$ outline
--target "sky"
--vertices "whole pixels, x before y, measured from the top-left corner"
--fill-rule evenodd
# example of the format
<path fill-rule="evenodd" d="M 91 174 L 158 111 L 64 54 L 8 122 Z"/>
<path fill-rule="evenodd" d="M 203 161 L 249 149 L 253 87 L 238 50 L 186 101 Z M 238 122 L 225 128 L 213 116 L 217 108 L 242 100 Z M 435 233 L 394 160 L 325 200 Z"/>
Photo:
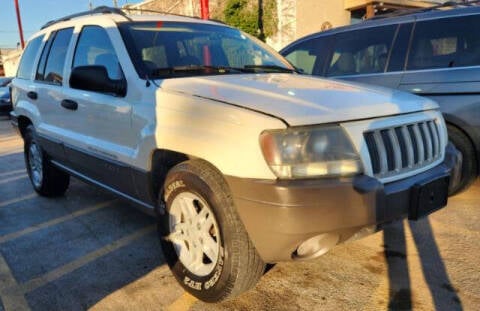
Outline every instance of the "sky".
<path fill-rule="evenodd" d="M 51 20 L 82 11 L 88 10 L 90 1 L 94 7 L 104 5 L 113 6 L 113 0 L 18 0 L 19 4 L 22 23 L 25 41 L 46 23 Z M 0 0 L 0 48 L 15 48 L 20 41 L 15 9 L 14 0 Z M 118 6 L 141 2 L 140 0 L 117 0 Z"/>

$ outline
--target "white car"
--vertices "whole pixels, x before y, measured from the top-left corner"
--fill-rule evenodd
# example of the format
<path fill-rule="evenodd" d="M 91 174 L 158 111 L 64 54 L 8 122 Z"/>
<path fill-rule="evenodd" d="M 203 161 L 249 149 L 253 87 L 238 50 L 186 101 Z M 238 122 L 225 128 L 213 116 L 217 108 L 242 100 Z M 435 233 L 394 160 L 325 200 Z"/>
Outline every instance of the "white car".
<path fill-rule="evenodd" d="M 12 120 L 25 141 L 25 161 L 33 187 L 43 196 L 61 196 L 68 188 L 70 175 L 100 186 L 136 203 L 158 217 L 161 243 L 172 272 L 185 289 L 201 300 L 213 302 L 235 296 L 254 286 L 264 272 L 266 263 L 314 258 L 325 253 L 337 244 L 374 232 L 387 222 L 403 218 L 417 219 L 446 205 L 450 176 L 458 167 L 458 152 L 447 144 L 447 132 L 442 116 L 434 102 L 402 92 L 298 75 L 288 62 L 267 46 L 236 29 L 216 22 L 169 15 L 126 15 L 117 9 L 103 8 L 66 17 L 48 24 L 31 38 L 23 54 L 17 75 L 12 84 L 13 113 Z"/>

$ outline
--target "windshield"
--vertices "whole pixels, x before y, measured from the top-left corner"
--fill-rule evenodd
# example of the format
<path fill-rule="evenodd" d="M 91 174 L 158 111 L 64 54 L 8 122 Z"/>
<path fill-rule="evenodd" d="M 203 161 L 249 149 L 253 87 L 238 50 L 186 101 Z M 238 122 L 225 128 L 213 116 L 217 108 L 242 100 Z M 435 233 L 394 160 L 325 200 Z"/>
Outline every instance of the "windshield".
<path fill-rule="evenodd" d="M 293 72 L 294 68 L 289 63 L 273 50 L 258 40 L 236 29 L 225 26 L 196 23 L 174 22 L 133 22 L 120 24 L 119 28 L 140 78 L 171 78 L 196 75 L 227 74 L 250 72 Z"/>

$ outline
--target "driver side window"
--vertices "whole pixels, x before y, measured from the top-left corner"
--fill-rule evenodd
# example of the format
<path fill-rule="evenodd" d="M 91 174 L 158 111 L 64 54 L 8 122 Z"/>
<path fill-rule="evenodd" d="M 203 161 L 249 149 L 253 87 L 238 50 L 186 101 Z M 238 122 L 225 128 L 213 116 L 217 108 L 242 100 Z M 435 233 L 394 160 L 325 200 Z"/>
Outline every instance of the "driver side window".
<path fill-rule="evenodd" d="M 76 48 L 73 63 L 73 67 L 92 65 L 100 65 L 106 68 L 110 79 L 117 80 L 123 79 L 123 73 L 116 54 L 110 39 L 105 29 L 98 26 L 86 26 L 82 29 Z"/>

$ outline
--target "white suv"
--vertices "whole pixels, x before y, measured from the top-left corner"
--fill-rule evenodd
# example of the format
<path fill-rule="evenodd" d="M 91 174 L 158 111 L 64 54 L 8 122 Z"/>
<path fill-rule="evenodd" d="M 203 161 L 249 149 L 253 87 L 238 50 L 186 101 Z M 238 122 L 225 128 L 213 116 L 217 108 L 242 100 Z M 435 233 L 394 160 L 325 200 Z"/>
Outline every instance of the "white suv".
<path fill-rule="evenodd" d="M 117 10 L 104 8 L 66 17 L 48 24 L 31 38 L 24 52 L 12 89 L 13 106 L 12 121 L 25 140 L 25 161 L 34 189 L 43 196 L 60 196 L 68 189 L 70 175 L 100 186 L 134 202 L 158 217 L 161 243 L 172 272 L 187 291 L 205 301 L 217 301 L 237 295 L 254 286 L 264 272 L 266 263 L 313 258 L 323 254 L 337 244 L 374 232 L 384 223 L 401 218 L 416 219 L 446 205 L 450 174 L 458 165 L 458 152 L 447 144 L 446 127 L 435 102 L 401 92 L 299 75 L 281 56 L 255 39 L 231 27 L 215 22 L 168 15 L 128 16 Z"/>

